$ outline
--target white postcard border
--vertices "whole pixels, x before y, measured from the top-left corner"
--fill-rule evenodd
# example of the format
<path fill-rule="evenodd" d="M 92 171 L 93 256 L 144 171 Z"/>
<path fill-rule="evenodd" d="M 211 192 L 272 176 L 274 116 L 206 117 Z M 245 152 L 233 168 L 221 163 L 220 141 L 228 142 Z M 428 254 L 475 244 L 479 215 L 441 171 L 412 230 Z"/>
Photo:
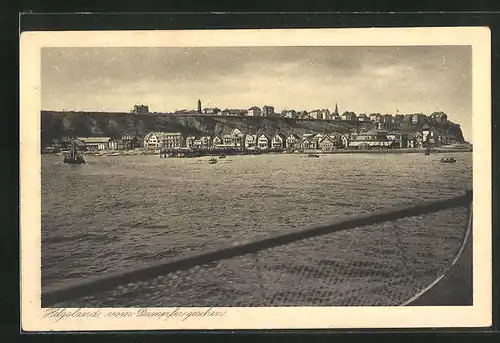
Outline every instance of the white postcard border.
<path fill-rule="evenodd" d="M 483 327 L 491 325 L 491 133 L 491 78 L 490 29 L 485 27 L 438 27 L 430 28 L 309 29 L 232 30 L 168 31 L 105 31 L 25 32 L 21 34 L 20 53 L 20 238 L 21 264 L 21 322 L 23 331 L 63 331 L 185 329 L 267 329 L 306 328 L 407 328 L 430 327 Z M 232 46 L 327 46 L 351 46 L 472 45 L 473 59 L 473 229 L 473 275 L 474 305 L 461 307 L 328 307 L 215 308 L 208 311 L 225 313 L 221 315 L 193 315 L 185 314 L 209 309 L 164 308 L 148 309 L 149 313 L 155 311 L 167 313 L 162 317 L 156 318 L 138 316 L 139 309 L 64 309 L 64 313 L 74 316 L 58 319 L 49 315 L 50 309 L 42 309 L 40 304 L 41 274 L 41 181 L 40 171 L 41 47 L 85 47 Z M 92 317 L 80 317 L 86 312 L 99 314 Z M 124 313 L 133 313 L 124 317 Z"/>

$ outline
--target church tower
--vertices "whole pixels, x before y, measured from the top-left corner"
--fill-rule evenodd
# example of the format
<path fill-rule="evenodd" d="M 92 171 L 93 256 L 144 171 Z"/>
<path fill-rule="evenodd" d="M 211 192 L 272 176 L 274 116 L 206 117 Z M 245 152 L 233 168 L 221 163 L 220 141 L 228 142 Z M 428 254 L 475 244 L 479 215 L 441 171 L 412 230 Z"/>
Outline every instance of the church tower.
<path fill-rule="evenodd" d="M 336 117 L 337 116 L 339 115 L 337 103 L 336 104 L 334 113 Z"/>
<path fill-rule="evenodd" d="M 201 101 L 202 100 L 198 99 L 197 106 L 197 112 L 200 113 L 202 112 L 201 107 Z"/>

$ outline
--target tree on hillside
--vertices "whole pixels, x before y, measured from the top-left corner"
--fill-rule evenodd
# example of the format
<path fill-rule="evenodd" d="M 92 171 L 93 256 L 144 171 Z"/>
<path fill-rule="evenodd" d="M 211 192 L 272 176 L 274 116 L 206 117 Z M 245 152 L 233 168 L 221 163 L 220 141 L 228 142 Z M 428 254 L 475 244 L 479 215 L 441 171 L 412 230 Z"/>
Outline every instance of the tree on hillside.
<path fill-rule="evenodd" d="M 73 128 L 74 128 L 73 135 L 80 136 L 91 136 L 92 134 L 92 122 L 89 116 L 77 114 L 73 114 L 70 118 L 71 123 Z"/>
<path fill-rule="evenodd" d="M 110 136 L 115 139 L 116 139 L 120 138 L 124 131 L 124 129 L 114 118 L 110 118 L 105 127 L 105 134 Z"/>
<path fill-rule="evenodd" d="M 54 139 L 60 140 L 65 134 L 65 131 L 63 121 L 60 115 L 52 114 L 45 114 L 45 113 L 41 115 L 41 142 L 42 146 L 46 146 L 51 144 Z"/>
<path fill-rule="evenodd" d="M 136 126 L 135 126 L 137 134 L 141 136 L 143 136 L 145 133 L 145 127 L 144 123 L 142 119 L 140 119 L 136 122 Z"/>

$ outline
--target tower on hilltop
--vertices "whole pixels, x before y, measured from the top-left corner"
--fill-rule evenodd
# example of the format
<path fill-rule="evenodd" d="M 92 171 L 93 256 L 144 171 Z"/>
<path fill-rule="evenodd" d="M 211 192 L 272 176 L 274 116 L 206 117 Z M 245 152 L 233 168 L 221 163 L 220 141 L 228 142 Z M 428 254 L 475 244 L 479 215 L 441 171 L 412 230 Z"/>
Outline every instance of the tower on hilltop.
<path fill-rule="evenodd" d="M 336 102 L 334 114 L 337 116 L 339 115 L 338 108 L 338 106 Z"/>
<path fill-rule="evenodd" d="M 201 100 L 198 99 L 197 106 L 197 112 L 200 113 L 202 112 L 201 105 Z"/>

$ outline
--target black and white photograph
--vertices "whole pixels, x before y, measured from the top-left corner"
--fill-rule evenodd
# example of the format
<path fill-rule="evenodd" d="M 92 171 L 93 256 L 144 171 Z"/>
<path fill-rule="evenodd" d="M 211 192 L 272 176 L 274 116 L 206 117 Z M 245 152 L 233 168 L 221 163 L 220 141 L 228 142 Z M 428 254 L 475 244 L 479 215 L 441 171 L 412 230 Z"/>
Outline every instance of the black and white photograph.
<path fill-rule="evenodd" d="M 346 33 L 329 30 L 296 30 L 303 35 L 291 35 L 285 30 L 264 30 L 230 35 L 207 31 L 154 40 L 123 32 L 119 42 L 93 32 L 86 41 L 68 33 L 47 33 L 49 44 L 35 43 L 37 54 L 21 53 L 21 63 L 36 58 L 38 62 L 26 68 L 25 76 L 37 72 L 34 83 L 20 81 L 38 98 L 21 109 L 22 184 L 37 184 L 36 188 L 24 187 L 21 226 L 23 295 L 38 302 L 36 325 L 54 329 L 104 328 L 106 321 L 117 322 L 128 330 L 143 320 L 158 328 L 259 328 L 288 327 L 314 327 L 314 311 L 338 311 L 318 319 L 317 327 L 350 327 L 346 320 L 350 315 L 353 327 L 365 326 L 354 317 L 368 317 L 366 326 L 377 326 L 375 310 L 400 311 L 381 316 L 382 326 L 406 326 L 396 320 L 452 325 L 474 319 L 488 321 L 490 241 L 489 174 L 489 64 L 476 72 L 476 63 L 489 62 L 489 31 L 478 28 L 462 31 L 443 28 L 443 36 L 431 35 L 427 44 L 415 32 L 391 31 Z M 316 37 L 335 37 L 320 44 L 310 31 L 317 31 Z M 266 322 L 254 310 L 268 311 Z M 298 319 L 304 308 L 304 322 Z"/>

